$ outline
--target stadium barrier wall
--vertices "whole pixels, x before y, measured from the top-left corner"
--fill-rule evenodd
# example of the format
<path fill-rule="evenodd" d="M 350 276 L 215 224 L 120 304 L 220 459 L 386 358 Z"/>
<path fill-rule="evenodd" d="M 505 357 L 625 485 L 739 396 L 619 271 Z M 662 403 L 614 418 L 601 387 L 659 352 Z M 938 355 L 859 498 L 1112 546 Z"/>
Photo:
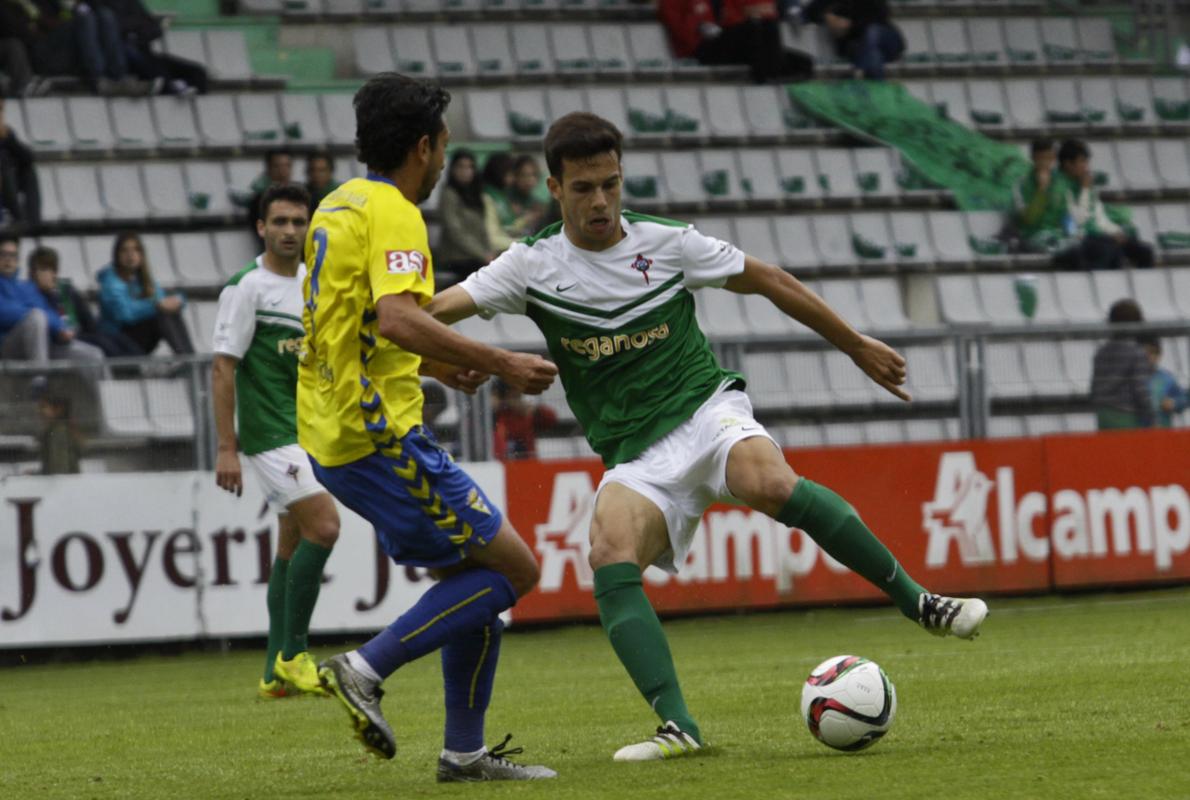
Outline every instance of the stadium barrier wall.
<path fill-rule="evenodd" d="M 918 579 L 937 591 L 953 594 L 1030 592 L 1083 587 L 1157 584 L 1190 580 L 1190 429 L 1021 439 L 786 451 L 795 469 L 845 495 Z M 265 596 L 276 519 L 250 477 L 240 499 L 218 489 L 210 472 L 7 478 L 0 487 L 0 648 L 265 634 Z M 879 601 L 883 595 L 821 552 L 808 537 L 747 509 L 716 505 L 703 516 L 688 563 L 677 577 L 650 568 L 645 579 L 658 610 L 667 612 Z M 586 534 L 601 466 L 593 460 L 466 465 L 494 502 L 502 506 L 542 563 L 542 583 L 512 610 L 515 621 L 596 619 Z M 379 555 L 369 524 L 342 507 L 343 527 L 311 625 L 314 632 L 366 632 L 384 627 L 429 586 L 423 573 L 394 566 Z"/>

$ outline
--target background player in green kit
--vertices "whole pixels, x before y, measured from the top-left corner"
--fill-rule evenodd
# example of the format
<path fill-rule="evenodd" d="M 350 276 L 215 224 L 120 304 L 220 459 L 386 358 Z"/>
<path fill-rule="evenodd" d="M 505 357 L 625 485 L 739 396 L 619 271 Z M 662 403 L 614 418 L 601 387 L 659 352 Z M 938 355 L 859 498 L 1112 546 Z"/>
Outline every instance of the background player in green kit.
<path fill-rule="evenodd" d="M 338 511 L 330 495 L 315 478 L 305 452 L 297 445 L 296 406 L 297 359 L 304 333 L 301 320 L 304 266 L 301 262 L 309 216 L 307 191 L 298 185 L 271 186 L 262 197 L 257 228 L 266 250 L 230 280 L 220 294 L 214 337 L 213 398 L 218 444 L 216 479 L 218 486 L 239 495 L 243 487 L 233 418 L 239 413 L 239 446 L 263 486 L 270 505 L 278 512 L 279 537 L 267 592 L 269 619 L 268 653 L 257 693 L 269 699 L 299 692 L 325 695 L 307 646 L 308 627 L 319 592 L 323 568 L 339 533 Z"/>
<path fill-rule="evenodd" d="M 595 599 L 610 643 L 641 694 L 663 723 L 653 738 L 623 747 L 614 754 L 618 761 L 656 760 L 692 754 L 704 745 L 702 734 L 683 698 L 666 637 L 642 587 L 641 571 L 651 564 L 675 573 L 685 560 L 703 510 L 716 501 L 743 504 L 810 535 L 825 552 L 889 594 L 903 614 L 935 634 L 974 637 L 988 610 L 982 600 L 944 597 L 927 592 L 908 575 L 845 499 L 793 471 L 764 427 L 754 420 L 741 375 L 720 368 L 696 320 L 692 289 L 712 287 L 765 296 L 783 312 L 811 328 L 848 355 L 875 382 L 904 401 L 905 361 L 892 348 L 853 329 L 816 295 L 787 272 L 746 255 L 731 244 L 703 235 L 689 225 L 621 210 L 621 135 L 614 125 L 595 115 L 576 111 L 555 121 L 544 139 L 550 190 L 562 209 L 562 221 L 513 246 L 491 264 L 434 298 L 428 309 L 444 323 L 475 314 L 526 313 L 543 332 L 576 419 L 607 468 L 597 492 L 590 536 Z"/>

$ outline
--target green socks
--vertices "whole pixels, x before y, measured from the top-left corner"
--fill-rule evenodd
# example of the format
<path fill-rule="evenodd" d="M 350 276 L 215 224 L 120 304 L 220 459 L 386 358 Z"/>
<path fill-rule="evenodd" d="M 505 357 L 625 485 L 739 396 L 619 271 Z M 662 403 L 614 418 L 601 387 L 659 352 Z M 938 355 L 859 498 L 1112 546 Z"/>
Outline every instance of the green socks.
<path fill-rule="evenodd" d="M 895 558 L 863 522 L 850 504 L 831 490 L 802 477 L 798 481 L 792 494 L 776 518 L 786 525 L 804 530 L 826 553 L 888 594 L 904 615 L 916 622 L 918 618 L 918 598 L 925 590 L 902 569 Z"/>
<path fill-rule="evenodd" d="M 285 633 L 282 650 L 284 660 L 289 660 L 299 653 L 308 650 L 308 626 L 320 591 L 323 568 L 332 550 L 302 538 L 289 564 L 285 607 L 283 616 Z"/>
<path fill-rule="evenodd" d="M 640 692 L 663 722 L 671 720 L 701 744 L 700 730 L 688 711 L 679 684 L 668 643 L 656 614 L 642 588 L 641 570 L 636 564 L 626 562 L 607 565 L 594 571 L 594 596 L 598 606 L 602 625 L 614 650 Z"/>
<path fill-rule="evenodd" d="M 285 626 L 285 604 L 286 584 L 289 561 L 278 557 L 273 561 L 266 594 L 269 623 L 266 658 L 263 680 L 267 684 L 274 679 L 274 663 L 276 655 L 281 649 L 284 642 Z"/>

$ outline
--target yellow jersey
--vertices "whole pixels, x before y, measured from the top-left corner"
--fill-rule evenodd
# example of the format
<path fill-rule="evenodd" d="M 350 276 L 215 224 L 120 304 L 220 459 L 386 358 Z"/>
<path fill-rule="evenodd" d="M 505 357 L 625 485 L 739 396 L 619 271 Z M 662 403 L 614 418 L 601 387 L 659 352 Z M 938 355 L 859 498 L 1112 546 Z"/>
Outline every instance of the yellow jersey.
<path fill-rule="evenodd" d="M 422 421 L 423 398 L 418 373 L 421 358 L 380 336 L 375 305 L 381 296 L 411 292 L 422 306 L 430 301 L 435 287 L 426 226 L 419 210 L 392 182 L 376 174 L 346 182 L 323 199 L 310 222 L 305 248 L 307 274 L 303 285 L 305 338 L 299 366 L 297 406 L 299 444 L 322 466 L 340 466 L 392 445 Z"/>

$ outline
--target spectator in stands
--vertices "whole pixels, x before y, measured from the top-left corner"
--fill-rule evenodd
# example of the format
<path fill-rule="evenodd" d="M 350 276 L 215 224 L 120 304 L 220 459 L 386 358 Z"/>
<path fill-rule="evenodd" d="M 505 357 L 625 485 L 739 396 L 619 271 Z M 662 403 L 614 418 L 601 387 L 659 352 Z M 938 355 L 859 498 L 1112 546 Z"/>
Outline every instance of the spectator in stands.
<path fill-rule="evenodd" d="M 514 180 L 514 158 L 509 152 L 496 152 L 488 155 L 482 171 L 482 183 L 484 192 L 494 205 L 499 225 L 503 230 L 514 224 L 516 218 L 509 202 L 509 191 Z"/>
<path fill-rule="evenodd" d="M 75 329 L 51 307 L 33 283 L 19 280 L 19 239 L 11 234 L 0 234 L 0 358 L 46 363 L 52 359 L 85 362 L 84 372 L 89 380 L 96 381 L 102 376 L 103 353 L 98 347 L 76 339 Z"/>
<path fill-rule="evenodd" d="M 905 41 L 900 31 L 891 21 L 888 0 L 811 0 L 794 18 L 826 26 L 834 42 L 837 56 L 850 62 L 865 79 L 884 80 L 887 64 L 899 60 L 905 49 Z"/>
<path fill-rule="evenodd" d="M 8 97 L 19 97 L 29 93 L 35 77 L 32 70 L 28 49 L 24 41 L 16 35 L 21 23 L 21 14 L 10 3 L 0 0 L 0 87 L 2 95 Z"/>
<path fill-rule="evenodd" d="M 1021 242 L 1022 249 L 1029 252 L 1050 252 L 1060 247 L 1063 241 L 1063 224 L 1066 213 L 1067 192 L 1065 179 L 1055 170 L 1056 155 L 1053 141 L 1045 138 L 1033 141 L 1031 145 L 1031 157 L 1033 168 L 1014 188 L 1014 223 Z"/>
<path fill-rule="evenodd" d="M 98 0 L 99 4 L 111 12 L 116 19 L 125 59 L 131 72 L 143 81 L 150 82 L 150 94 L 172 94 L 181 96 L 207 92 L 208 76 L 204 65 L 173 55 L 153 50 L 152 43 L 161 38 L 163 33 L 162 21 L 147 10 L 141 0 Z"/>
<path fill-rule="evenodd" d="M 37 227 L 41 221 L 41 203 L 39 186 L 32 149 L 23 142 L 5 120 L 5 99 L 0 98 L 0 204 L 13 223 L 26 227 Z"/>
<path fill-rule="evenodd" d="M 1091 388 L 1091 402 L 1096 411 L 1099 430 L 1152 427 L 1154 419 L 1150 382 L 1152 367 L 1148 355 L 1138 342 L 1135 334 L 1128 333 L 1114 335 L 1094 353 Z M 1143 321 L 1143 314 L 1138 304 L 1133 299 L 1121 299 L 1110 307 L 1108 322 L 1112 324 L 1138 323 Z"/>
<path fill-rule="evenodd" d="M 127 64 L 122 47 L 118 23 L 113 13 L 94 0 L 75 2 L 64 0 L 6 0 L 19 15 L 14 33 L 24 41 L 31 54 L 34 68 L 39 75 L 78 75 L 94 93 L 110 93 L 119 88 L 127 75 Z"/>
<path fill-rule="evenodd" d="M 192 354 L 194 350 L 181 313 L 185 303 L 181 294 L 168 294 L 153 280 L 140 237 L 136 233 L 124 232 L 115 237 L 112 263 L 103 268 L 97 276 L 103 330 L 122 334 L 135 343 L 139 355 L 149 355 L 163 339 L 175 354 Z"/>
<path fill-rule="evenodd" d="M 680 58 L 695 58 L 701 64 L 710 66 L 736 64 L 748 66 L 753 81 L 761 83 L 773 80 L 807 78 L 813 75 L 813 61 L 806 54 L 784 47 L 781 42 L 777 5 L 774 0 L 659 0 L 658 11 L 660 20 L 667 30 L 673 54 Z"/>
<path fill-rule="evenodd" d="M 38 399 L 38 412 L 44 425 L 38 439 L 41 462 L 41 475 L 78 474 L 81 454 L 82 438 L 80 431 L 72 415 L 70 398 L 54 394 L 47 394 Z"/>
<path fill-rule="evenodd" d="M 121 333 L 102 330 L 87 300 L 67 279 L 59 277 L 59 253 L 52 248 L 41 246 L 34 249 L 28 257 L 29 280 L 38 290 L 47 303 L 65 324 L 74 330 L 77 340 L 99 347 L 107 357 L 136 356 L 141 352 L 137 345 Z"/>
<path fill-rule="evenodd" d="M 251 196 L 247 206 L 250 227 L 259 249 L 263 249 L 263 239 L 260 238 L 256 225 L 259 215 L 259 204 L 265 190 L 273 185 L 291 183 L 293 168 L 293 155 L 288 149 L 269 149 L 264 156 L 264 170 L 253 182 L 249 188 Z"/>
<path fill-rule="evenodd" d="M 495 403 L 494 418 L 494 453 L 498 460 L 532 459 L 537 457 L 536 439 L 539 434 L 557 425 L 557 413 L 545 404 L 535 404 L 526 399 L 522 391 L 498 380 L 493 385 L 493 395 Z"/>
<path fill-rule="evenodd" d="M 311 215 L 321 202 L 323 198 L 340 185 L 334 178 L 334 163 L 333 158 L 328 152 L 319 151 L 310 154 L 307 158 L 306 167 L 306 186 L 311 198 L 310 211 Z"/>
<path fill-rule="evenodd" d="M 1154 335 L 1145 335 L 1138 338 L 1145 351 L 1152 369 L 1150 380 L 1150 388 L 1154 411 L 1154 418 L 1157 426 L 1165 428 L 1173 427 L 1173 417 L 1190 407 L 1190 393 L 1178 383 L 1177 378 L 1168 370 L 1160 366 L 1162 354 L 1162 346 L 1160 338 Z"/>
<path fill-rule="evenodd" d="M 541 170 L 534 156 L 524 154 L 516 158 L 513 167 L 513 180 L 508 192 L 509 205 L 515 216 L 513 227 L 507 232 L 515 239 L 530 236 L 539 230 L 550 211 L 550 204 L 541 198 L 538 193 L 541 182 Z"/>
<path fill-rule="evenodd" d="M 453 154 L 448 168 L 446 185 L 442 192 L 439 207 L 439 215 L 442 222 L 442 234 L 435 257 L 445 272 L 460 280 L 491 261 L 499 252 L 489 238 L 489 214 L 493 227 L 500 227 L 494 201 L 487 195 L 478 176 L 475 156 L 470 150 L 458 149 Z"/>
<path fill-rule="evenodd" d="M 1087 144 L 1078 140 L 1067 140 L 1062 143 L 1058 152 L 1059 169 L 1064 179 L 1063 184 L 1066 194 L 1064 223 L 1067 234 L 1078 237 L 1078 245 L 1057 254 L 1054 259 L 1055 266 L 1064 269 L 1094 270 L 1103 269 L 1120 269 L 1124 257 L 1137 267 L 1152 267 L 1155 260 L 1151 245 L 1139 241 L 1134 232 L 1127 231 L 1110 217 L 1094 186 L 1094 176 L 1090 166 L 1091 155 Z"/>

